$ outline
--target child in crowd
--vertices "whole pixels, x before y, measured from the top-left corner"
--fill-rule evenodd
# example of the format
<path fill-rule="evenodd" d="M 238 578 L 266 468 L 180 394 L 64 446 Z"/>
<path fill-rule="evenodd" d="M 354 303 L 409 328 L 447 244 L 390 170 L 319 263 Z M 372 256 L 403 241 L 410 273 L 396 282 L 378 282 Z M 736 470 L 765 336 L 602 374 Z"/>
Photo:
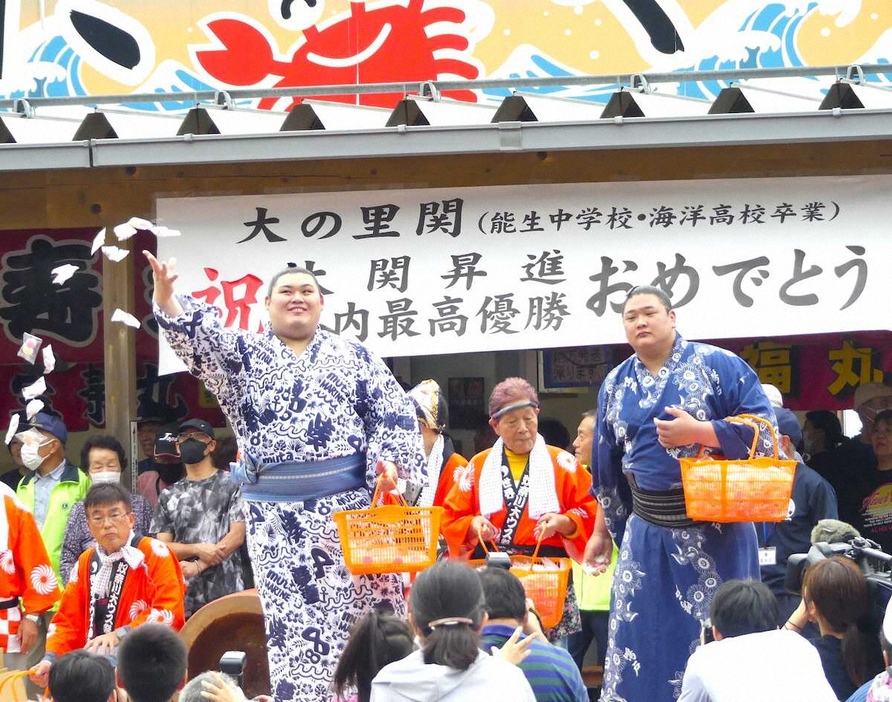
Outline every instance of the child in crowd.
<path fill-rule="evenodd" d="M 500 656 L 490 656 L 480 649 L 480 630 L 486 621 L 484 593 L 477 573 L 464 563 L 453 561 L 441 561 L 419 574 L 410 594 L 410 622 L 423 647 L 408 656 L 384 667 L 372 681 L 370 702 L 387 702 L 484 699 L 486 695 L 518 702 L 535 702 L 535 696 L 522 671 Z M 514 635 L 505 648 L 513 646 L 520 631 L 520 626 Z M 528 636 L 522 643 L 535 639 Z"/>
<path fill-rule="evenodd" d="M 371 694 L 371 684 L 373 679 L 384 666 L 407 656 L 413 651 L 414 645 L 412 629 L 407 622 L 391 615 L 372 610 L 357 622 L 342 653 L 335 671 L 333 683 L 336 702 L 369 702 Z M 348 697 L 350 689 L 355 689 L 357 693 Z"/>
<path fill-rule="evenodd" d="M 115 672 L 111 664 L 106 658 L 82 649 L 77 649 L 60 658 L 50 669 L 46 699 L 56 702 L 117 702 L 118 694 L 115 683 Z"/>
<path fill-rule="evenodd" d="M 187 649 L 180 636 L 168 626 L 161 624 L 147 623 L 136 628 L 125 637 L 117 651 L 117 677 L 119 685 L 126 691 L 132 702 L 168 702 L 185 683 L 187 674 Z"/>

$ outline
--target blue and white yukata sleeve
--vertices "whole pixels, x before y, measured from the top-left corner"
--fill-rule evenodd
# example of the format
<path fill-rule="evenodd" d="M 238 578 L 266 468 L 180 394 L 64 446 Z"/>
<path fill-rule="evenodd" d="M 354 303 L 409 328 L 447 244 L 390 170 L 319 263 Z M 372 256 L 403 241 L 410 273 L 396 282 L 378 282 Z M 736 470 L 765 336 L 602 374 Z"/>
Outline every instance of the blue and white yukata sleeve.
<path fill-rule="evenodd" d="M 399 476 L 421 486 L 427 485 L 427 463 L 413 403 L 394 377 L 384 362 L 360 344 L 356 344 L 358 354 L 362 357 L 368 370 L 368 377 L 359 392 L 359 404 L 358 411 L 363 420 L 367 442 L 367 456 L 371 473 L 379 459 L 397 464 Z"/>
<path fill-rule="evenodd" d="M 709 355 L 710 365 L 717 375 L 722 392 L 719 399 L 723 407 L 722 417 L 738 416 L 744 414 L 752 414 L 764 419 L 771 423 L 773 430 L 777 435 L 777 424 L 775 414 L 756 374 L 746 362 L 730 352 L 719 350 Z M 711 422 L 719 441 L 722 454 L 729 459 L 744 459 L 749 457 L 754 435 L 753 429 L 746 425 L 728 422 L 718 419 Z M 774 456 L 774 446 L 770 432 L 764 431 L 764 426 L 760 424 L 761 429 L 754 456 Z"/>
<path fill-rule="evenodd" d="M 201 379 L 207 389 L 219 399 L 239 392 L 238 388 L 243 385 L 245 342 L 245 333 L 238 329 L 230 329 L 223 326 L 218 308 L 186 295 L 175 295 L 184 312 L 176 317 L 169 317 L 157 305 L 153 305 L 154 315 L 169 344 L 179 359 L 184 362 L 191 374 Z"/>
<path fill-rule="evenodd" d="M 616 544 L 621 544 L 625 530 L 626 523 L 632 510 L 631 498 L 626 477 L 623 473 L 623 447 L 618 442 L 613 427 L 607 418 L 607 408 L 612 401 L 611 392 L 615 379 L 607 378 L 599 390 L 598 409 L 594 430 L 595 434 L 591 462 L 591 470 L 593 483 L 592 492 L 597 498 L 604 515 L 606 525 Z"/>

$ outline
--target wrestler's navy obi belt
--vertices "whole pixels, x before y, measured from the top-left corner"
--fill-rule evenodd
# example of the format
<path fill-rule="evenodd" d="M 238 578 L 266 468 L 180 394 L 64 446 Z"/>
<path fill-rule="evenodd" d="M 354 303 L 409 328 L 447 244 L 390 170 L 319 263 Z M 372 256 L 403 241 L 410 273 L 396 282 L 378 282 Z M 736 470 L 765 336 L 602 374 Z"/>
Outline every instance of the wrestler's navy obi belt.
<path fill-rule="evenodd" d="M 690 519 L 687 514 L 683 488 L 677 488 L 664 491 L 645 490 L 639 487 L 633 474 L 628 474 L 628 480 L 631 493 L 634 513 L 646 521 L 657 526 L 669 528 L 685 528 L 702 523 Z"/>
<path fill-rule="evenodd" d="M 292 462 L 264 463 L 245 454 L 239 462 L 230 464 L 232 481 L 241 486 L 242 497 L 247 500 L 292 502 L 310 500 L 364 487 L 366 483 L 366 453 L 357 453 L 348 456 L 313 462 Z"/>

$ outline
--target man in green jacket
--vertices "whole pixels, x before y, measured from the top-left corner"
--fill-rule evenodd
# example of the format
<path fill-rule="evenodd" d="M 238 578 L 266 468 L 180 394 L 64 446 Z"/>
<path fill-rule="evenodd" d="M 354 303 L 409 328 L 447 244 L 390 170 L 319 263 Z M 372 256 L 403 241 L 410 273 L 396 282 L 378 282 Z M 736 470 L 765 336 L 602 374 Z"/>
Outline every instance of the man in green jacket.
<path fill-rule="evenodd" d="M 22 442 L 21 458 L 29 472 L 20 482 L 16 492 L 18 497 L 34 515 L 58 582 L 63 582 L 60 576 L 61 549 L 70 510 L 75 503 L 83 499 L 90 486 L 90 480 L 86 473 L 67 461 L 64 454 L 68 433 L 62 418 L 41 411 L 30 420 L 30 428 L 14 436 Z M 29 667 L 41 659 L 44 651 L 47 627 L 56 608 L 37 618 L 38 640 L 29 653 L 26 663 Z"/>

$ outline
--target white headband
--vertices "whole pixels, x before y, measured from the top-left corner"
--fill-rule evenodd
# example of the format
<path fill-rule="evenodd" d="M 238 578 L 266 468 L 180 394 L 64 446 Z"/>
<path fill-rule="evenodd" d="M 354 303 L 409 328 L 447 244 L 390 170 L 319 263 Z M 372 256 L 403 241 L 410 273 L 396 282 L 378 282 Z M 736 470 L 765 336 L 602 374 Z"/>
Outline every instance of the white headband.
<path fill-rule="evenodd" d="M 497 420 L 505 414 L 514 410 L 529 407 L 539 408 L 539 403 L 533 400 L 524 400 L 507 405 L 498 410 L 491 415 L 491 419 Z"/>

